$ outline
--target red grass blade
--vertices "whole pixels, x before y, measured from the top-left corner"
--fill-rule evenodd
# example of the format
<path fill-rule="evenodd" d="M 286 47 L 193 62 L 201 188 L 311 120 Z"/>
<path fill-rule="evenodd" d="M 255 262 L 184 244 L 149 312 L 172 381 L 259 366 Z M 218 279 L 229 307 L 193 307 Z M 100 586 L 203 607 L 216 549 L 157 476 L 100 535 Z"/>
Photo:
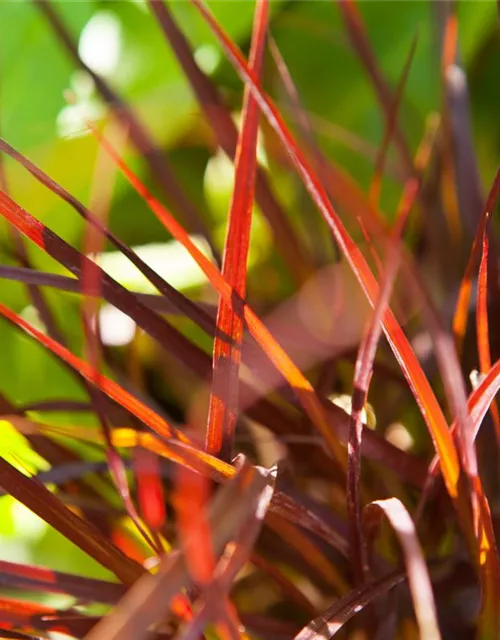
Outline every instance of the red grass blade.
<path fill-rule="evenodd" d="M 330 428 L 322 405 L 311 384 L 276 341 L 262 322 L 243 299 L 235 292 L 212 262 L 198 249 L 182 226 L 178 223 L 172 215 L 152 194 L 115 151 L 109 143 L 92 125 L 88 123 L 93 133 L 117 164 L 128 181 L 177 241 L 183 245 L 200 267 L 224 301 L 233 308 L 242 306 L 242 313 L 251 334 L 267 356 L 295 392 L 305 411 L 310 417 L 313 424 L 324 438 L 329 451 L 342 468 L 346 468 L 345 454 L 337 438 Z"/>
<path fill-rule="evenodd" d="M 223 257 L 222 275 L 238 297 L 244 298 L 246 293 L 246 277 L 257 161 L 256 157 L 260 110 L 250 91 L 245 90 L 241 129 L 235 159 L 235 180 L 229 216 L 228 228 Z M 216 334 L 213 353 L 213 375 L 206 436 L 206 451 L 227 461 L 232 459 L 237 416 L 239 375 L 243 331 L 243 317 L 239 306 L 228 304 L 221 298 L 218 303 L 217 330 L 230 337 L 231 343 Z M 261 73 L 263 64 L 268 20 L 268 0 L 259 0 L 256 5 L 250 57 L 250 66 L 258 78 Z"/>
<path fill-rule="evenodd" d="M 403 504 L 396 498 L 372 502 L 366 509 L 364 514 L 367 518 L 371 510 L 381 510 L 388 519 L 398 538 L 402 548 L 416 616 L 421 638 L 432 640 L 439 640 L 441 636 L 439 630 L 433 593 L 430 579 L 422 550 L 419 543 L 414 524 Z"/>
<path fill-rule="evenodd" d="M 95 228 L 131 262 L 166 299 L 164 303 L 172 305 L 208 332 L 213 334 L 213 322 L 209 316 L 169 284 L 150 267 L 125 243 L 109 230 L 79 201 L 66 190 L 53 180 L 38 167 L 5 141 L 0 138 L 0 150 L 20 164 L 40 183 L 71 206 L 83 219 Z M 80 259 L 70 270 L 77 276 L 80 272 Z M 154 296 L 157 298 L 158 310 L 163 310 L 160 296 Z M 136 294 L 142 299 L 148 299 L 142 294 Z M 155 299 L 151 295 L 149 299 Z"/>
<path fill-rule="evenodd" d="M 477 231 L 463 278 L 462 279 L 452 324 L 452 328 L 458 353 L 461 354 L 466 330 L 468 322 L 470 301 L 472 289 L 472 280 L 475 267 L 480 255 L 481 243 L 486 220 L 485 216 L 483 216 Z M 500 178 L 500 171 L 497 175 L 497 179 Z"/>
<path fill-rule="evenodd" d="M 27 507 L 50 525 L 92 557 L 115 574 L 123 583 L 129 585 L 134 583 L 143 573 L 142 567 L 123 554 L 112 544 L 90 523 L 82 519 L 68 509 L 48 490 L 42 485 L 30 478 L 25 476 L 2 458 L 0 458 L 0 486 L 16 499 Z"/>
<path fill-rule="evenodd" d="M 135 453 L 135 469 L 137 481 L 138 500 L 142 516 L 145 521 L 153 531 L 157 531 L 161 529 L 165 523 L 166 515 L 165 498 L 160 473 L 159 459 L 157 454 L 144 449 L 138 448 Z"/>
<path fill-rule="evenodd" d="M 195 640 L 199 637 L 207 623 L 216 620 L 214 613 L 217 609 L 221 600 L 229 603 L 228 595 L 233 582 L 240 571 L 248 560 L 261 528 L 273 494 L 274 486 L 271 475 L 269 485 L 261 492 L 255 512 L 250 514 L 234 541 L 231 550 L 216 566 L 214 579 L 205 590 L 202 603 L 197 608 L 197 613 L 193 619 L 180 634 L 177 640 Z"/>
<path fill-rule="evenodd" d="M 177 552 L 163 559 L 156 574 L 147 576 L 131 589 L 117 606 L 112 614 L 103 619 L 88 636 L 86 640 L 121 640 L 128 638 L 139 640 L 147 635 L 149 626 L 165 615 L 172 599 L 189 581 L 186 559 L 182 552 Z M 266 475 L 249 466 L 244 466 L 237 474 L 232 481 L 223 487 L 214 501 L 208 519 L 208 526 L 212 534 L 213 553 L 217 558 L 222 552 L 227 543 L 234 539 L 248 515 L 255 512 L 262 494 L 270 482 Z"/>
<path fill-rule="evenodd" d="M 14 588 L 26 591 L 66 594 L 83 601 L 98 602 L 109 604 L 114 604 L 124 595 L 125 590 L 122 585 L 59 572 L 37 566 L 25 565 L 4 561 L 0 561 L 0 585 L 6 589 Z"/>
<path fill-rule="evenodd" d="M 257 80 L 239 50 L 223 31 L 207 8 L 198 0 L 192 0 L 224 48 L 228 57 L 244 81 L 250 86 L 266 117 L 290 155 L 303 182 L 320 211 L 325 218 L 372 306 L 374 305 L 378 294 L 378 285 L 361 253 L 348 234 L 333 208 L 321 183 L 315 175 L 272 102 L 262 91 Z M 455 498 L 458 494 L 459 462 L 455 446 L 449 433 L 445 418 L 434 393 L 407 339 L 391 311 L 387 310 L 383 318 L 384 332 L 411 388 L 423 416 L 427 424 L 436 449 L 439 453 L 445 482 L 450 495 Z"/>
<path fill-rule="evenodd" d="M 350 425 L 348 466 L 346 498 L 350 525 L 351 559 L 355 578 L 360 584 L 364 581 L 366 570 L 366 561 L 361 522 L 361 495 L 360 490 L 361 444 L 363 432 L 361 417 L 366 402 L 378 344 L 382 333 L 382 319 L 389 305 L 390 297 L 400 263 L 400 244 L 406 223 L 420 190 L 423 172 L 428 164 L 435 136 L 425 135 L 417 152 L 415 163 L 417 174 L 407 181 L 398 208 L 394 230 L 392 236 L 392 245 L 389 249 L 386 268 L 381 280 L 379 296 L 367 332 L 360 345 L 354 371 L 352 406 Z"/>
<path fill-rule="evenodd" d="M 489 338 L 488 305 L 488 255 L 489 251 L 488 228 L 488 223 L 490 218 L 491 212 L 487 211 L 483 228 L 482 247 L 482 252 L 478 277 L 478 286 L 476 312 L 476 323 L 477 343 L 480 371 L 481 375 L 487 373 L 491 368 L 491 354 Z M 500 415 L 497 403 L 493 400 L 490 406 L 490 410 L 494 425 L 498 443 L 500 444 Z"/>
<path fill-rule="evenodd" d="M 225 106 L 217 89 L 206 74 L 199 67 L 191 51 L 189 43 L 175 22 L 167 5 L 161 0 L 149 0 L 149 5 L 180 64 L 217 139 L 219 145 L 230 158 L 234 158 L 237 147 L 238 133 L 230 112 Z M 256 173 L 255 198 L 273 231 L 276 245 L 286 261 L 288 267 L 298 282 L 304 282 L 312 271 L 311 261 L 303 244 L 293 229 L 272 190 L 264 172 L 257 166 Z"/>

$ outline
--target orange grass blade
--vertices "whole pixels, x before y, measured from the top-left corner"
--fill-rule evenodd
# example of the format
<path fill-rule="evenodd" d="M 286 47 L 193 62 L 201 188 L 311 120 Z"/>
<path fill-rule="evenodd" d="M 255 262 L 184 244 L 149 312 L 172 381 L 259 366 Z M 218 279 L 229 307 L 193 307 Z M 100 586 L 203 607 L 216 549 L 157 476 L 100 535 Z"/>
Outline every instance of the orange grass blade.
<path fill-rule="evenodd" d="M 367 399 L 377 348 L 382 332 L 382 319 L 389 305 L 390 296 L 395 282 L 401 258 L 400 253 L 400 245 L 407 220 L 419 193 L 422 181 L 422 175 L 428 163 L 433 146 L 435 129 L 425 133 L 416 155 L 415 164 L 417 174 L 407 181 L 398 207 L 395 224 L 388 255 L 386 268 L 382 276 L 379 295 L 367 332 L 360 345 L 354 371 L 352 405 L 350 421 L 348 469 L 346 498 L 350 525 L 351 561 L 355 578 L 360 584 L 364 581 L 366 570 L 366 557 L 361 522 L 361 498 L 360 485 L 361 463 L 361 446 L 363 431 L 361 416 Z"/>
<path fill-rule="evenodd" d="M 97 385 L 99 389 L 162 437 L 168 439 L 175 439 L 179 445 L 183 445 L 183 450 L 195 460 L 209 465 L 216 473 L 220 473 L 224 477 L 231 477 L 234 473 L 233 467 L 191 446 L 189 439 L 148 407 L 112 380 L 103 375 L 96 376 L 95 371 L 91 365 L 79 358 L 64 347 L 32 326 L 17 314 L 0 303 L 0 315 L 7 319 L 34 338 L 62 360 L 69 364 L 91 383 Z"/>
<path fill-rule="evenodd" d="M 500 170 L 497 170 L 495 177 L 486 202 L 485 210 L 478 227 L 464 275 L 461 284 L 452 325 L 458 352 L 460 354 L 462 350 L 463 342 L 467 326 L 469 313 L 469 308 L 472 286 L 472 279 L 474 270 L 479 259 L 486 222 L 487 212 L 491 213 L 494 208 L 500 192 Z"/>
<path fill-rule="evenodd" d="M 488 255 L 489 251 L 488 228 L 488 224 L 490 217 L 490 212 L 486 212 L 483 228 L 482 247 L 482 252 L 478 275 L 476 315 L 476 323 L 477 343 L 480 371 L 481 375 L 487 373 L 491 368 L 491 354 L 489 336 L 488 307 Z M 498 443 L 500 444 L 500 415 L 497 403 L 494 399 L 490 406 L 491 415 L 493 420 Z"/>
<path fill-rule="evenodd" d="M 206 438 L 206 451 L 229 462 L 232 457 L 238 406 L 238 391 L 243 331 L 243 319 L 240 307 L 229 304 L 220 298 L 217 317 L 217 329 L 213 352 L 213 375 Z M 240 298 L 244 298 L 246 293 L 246 277 L 257 161 L 256 157 L 260 110 L 250 90 L 245 89 L 241 130 L 235 155 L 235 179 L 229 216 L 228 228 L 223 257 L 222 274 L 226 281 Z M 269 9 L 268 0 L 257 0 L 250 55 L 250 66 L 258 78 L 262 70 L 265 48 Z M 230 336 L 230 343 L 217 332 Z"/>
<path fill-rule="evenodd" d="M 273 103 L 262 91 L 257 80 L 251 71 L 240 51 L 223 31 L 204 4 L 197 0 L 192 0 L 224 48 L 229 59 L 244 81 L 250 86 L 267 119 L 282 141 L 306 187 L 321 213 L 325 218 L 372 306 L 374 305 L 378 294 L 378 285 L 365 260 L 360 251 L 346 231 L 330 202 L 323 186 L 314 173 Z M 456 499 L 458 493 L 459 459 L 443 413 L 435 395 L 407 339 L 392 312 L 388 309 L 383 318 L 384 332 L 412 391 L 427 425 L 435 447 L 439 454 L 446 486 L 451 496 Z"/>
<path fill-rule="evenodd" d="M 244 318 L 251 334 L 267 356 L 295 392 L 304 409 L 309 416 L 313 424 L 324 438 L 329 451 L 343 469 L 346 468 L 345 453 L 336 436 L 329 425 L 322 405 L 311 384 L 276 341 L 262 322 L 243 299 L 236 293 L 211 261 L 198 249 L 182 226 L 175 219 L 172 215 L 152 194 L 115 151 L 106 139 L 88 122 L 93 133 L 117 164 L 129 182 L 175 239 L 183 245 L 200 267 L 224 301 L 232 307 L 241 305 Z"/>

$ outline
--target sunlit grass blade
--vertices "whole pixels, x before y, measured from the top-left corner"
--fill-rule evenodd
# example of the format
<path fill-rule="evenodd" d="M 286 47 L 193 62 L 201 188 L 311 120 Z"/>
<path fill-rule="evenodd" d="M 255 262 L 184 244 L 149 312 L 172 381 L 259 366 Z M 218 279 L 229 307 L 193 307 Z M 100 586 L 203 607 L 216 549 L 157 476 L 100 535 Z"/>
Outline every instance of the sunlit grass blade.
<path fill-rule="evenodd" d="M 437 640 L 441 638 L 432 588 L 425 560 L 416 532 L 414 524 L 404 505 L 396 497 L 385 500 L 379 500 L 372 503 L 365 509 L 364 516 L 368 517 L 371 511 L 381 510 L 389 521 L 397 536 L 402 547 L 409 585 L 412 596 L 414 607 L 421 638 L 432 640 Z"/>
<path fill-rule="evenodd" d="M 330 202 L 323 186 L 314 173 L 271 100 L 262 91 L 256 78 L 250 70 L 242 54 L 217 23 L 207 8 L 198 0 L 192 0 L 224 48 L 228 57 L 242 78 L 251 88 L 267 119 L 280 138 L 311 196 L 332 230 L 339 246 L 344 254 L 371 304 L 374 305 L 378 294 L 378 285 L 365 260 L 360 251 L 346 231 Z M 447 423 L 436 397 L 407 339 L 392 312 L 388 309 L 383 318 L 384 332 L 413 393 L 428 427 L 436 449 L 439 453 L 445 482 L 450 495 L 454 498 L 458 495 L 459 461 L 456 449 L 448 430 Z"/>
<path fill-rule="evenodd" d="M 104 272 L 98 265 L 94 267 L 100 275 L 100 290 L 107 301 L 131 318 L 157 341 L 161 347 L 173 354 L 183 366 L 189 366 L 203 376 L 207 375 L 210 369 L 210 363 L 205 354 L 157 314 L 144 306 L 129 292 Z M 31 240 L 64 266 L 71 272 L 80 273 L 80 269 L 90 260 L 68 244 L 53 232 L 23 209 L 4 193 L 0 191 L 0 214 Z"/>
<path fill-rule="evenodd" d="M 174 305 L 168 298 L 161 295 L 130 291 L 138 300 L 146 306 L 155 311 L 171 315 L 188 317 L 209 334 L 215 335 L 215 321 L 216 307 L 208 303 L 194 303 L 185 298 L 185 302 L 190 304 L 183 308 L 183 302 Z M 50 273 L 31 268 L 17 267 L 5 265 L 0 265 L 0 278 L 36 285 L 42 287 L 48 287 L 67 292 L 81 294 L 82 288 L 79 275 L 81 271 L 74 269 L 76 278 Z"/>
<path fill-rule="evenodd" d="M 469 257 L 465 272 L 462 280 L 456 305 L 453 321 L 453 331 L 459 354 L 461 353 L 469 316 L 469 309 L 472 287 L 473 274 L 476 267 L 480 260 L 482 241 L 487 215 L 493 213 L 500 191 L 500 170 L 498 170 L 493 181 L 486 203 L 483 215 L 478 226 Z"/>
<path fill-rule="evenodd" d="M 168 6 L 161 0 L 149 0 L 149 5 L 179 62 L 216 137 L 219 145 L 232 160 L 236 155 L 238 133 L 230 112 L 212 81 L 202 70 L 197 63 L 186 38 L 176 23 Z M 312 271 L 312 263 L 305 246 L 293 228 L 272 190 L 265 172 L 257 165 L 256 172 L 255 198 L 274 233 L 274 239 L 291 272 L 299 282 L 303 282 Z"/>
<path fill-rule="evenodd" d="M 489 227 L 488 223 L 490 219 L 490 212 L 487 212 L 483 230 L 482 245 L 482 251 L 478 276 L 476 314 L 476 328 L 480 373 L 485 375 L 491 368 L 491 355 L 489 335 L 488 306 L 488 268 L 489 246 L 488 231 Z M 493 400 L 490 406 L 491 415 L 495 429 L 497 440 L 500 445 L 500 415 L 497 403 Z"/>
<path fill-rule="evenodd" d="M 83 219 L 94 227 L 129 260 L 166 299 L 166 304 L 170 303 L 195 322 L 206 331 L 213 333 L 213 324 L 208 316 L 187 298 L 168 283 L 141 259 L 133 250 L 106 227 L 77 199 L 27 158 L 4 140 L 0 138 L 0 150 L 20 164 L 40 183 L 72 207 Z M 79 274 L 80 264 L 73 266 L 72 271 L 75 275 Z M 164 310 L 159 298 L 158 303 L 158 310 Z M 4 270 L 10 268 L 1 266 Z M 141 297 L 146 294 L 137 294 Z"/>
<path fill-rule="evenodd" d="M 276 341 L 262 322 L 248 305 L 232 288 L 213 263 L 198 249 L 184 229 L 130 169 L 105 138 L 89 123 L 93 133 L 117 164 L 129 182 L 175 239 L 184 246 L 205 274 L 221 297 L 231 308 L 242 307 L 242 313 L 250 333 L 269 359 L 295 392 L 304 409 L 323 438 L 332 456 L 342 468 L 346 468 L 345 453 L 336 436 L 329 425 L 322 405 L 311 384 Z"/>
<path fill-rule="evenodd" d="M 66 594 L 81 600 L 113 604 L 117 602 L 125 593 L 125 589 L 122 585 L 95 579 L 54 571 L 47 568 L 4 561 L 0 561 L 0 583 L 4 589 L 13 588 L 27 591 Z"/>
<path fill-rule="evenodd" d="M 294 640 L 322 640 L 333 637 L 348 621 L 370 603 L 405 581 L 407 576 L 403 573 L 397 572 L 375 581 L 366 584 L 353 590 L 343 598 L 334 603 L 329 609 L 313 620 L 296 635 Z"/>
<path fill-rule="evenodd" d="M 235 158 L 235 177 L 223 256 L 222 275 L 238 297 L 244 299 L 246 292 L 247 264 L 250 240 L 257 160 L 257 139 L 259 127 L 260 110 L 250 91 L 245 91 L 241 128 Z M 232 343 L 227 343 L 223 336 L 216 334 L 213 352 L 213 375 L 206 436 L 206 447 L 207 451 L 227 461 L 232 458 L 238 405 L 239 374 L 244 324 L 241 306 L 229 304 L 220 298 L 217 317 L 217 330 L 230 337 Z M 267 0 L 259 0 L 256 5 L 250 57 L 250 66 L 257 76 L 261 74 L 265 49 L 269 8 Z"/>
<path fill-rule="evenodd" d="M 123 583 L 129 585 L 134 583 L 143 573 L 143 568 L 123 554 L 105 538 L 99 532 L 94 526 L 81 518 L 68 509 L 48 490 L 42 485 L 21 473 L 4 459 L 0 457 L 0 485 L 13 496 L 50 525 L 92 557 L 115 574 Z"/>
<path fill-rule="evenodd" d="M 182 552 L 163 558 L 155 575 L 148 576 L 131 589 L 114 610 L 113 614 L 102 620 L 88 636 L 86 640 L 121 640 L 127 637 L 139 640 L 147 635 L 148 627 L 167 611 L 173 597 L 190 582 L 185 556 Z M 230 483 L 226 484 L 218 494 L 211 506 L 208 518 L 208 525 L 212 534 L 212 543 L 215 556 L 219 557 L 227 543 L 233 540 L 250 514 L 255 512 L 263 493 L 270 482 L 264 473 L 245 465 Z"/>
<path fill-rule="evenodd" d="M 402 238 L 407 221 L 421 187 L 423 175 L 433 148 L 434 136 L 435 131 L 431 131 L 431 135 L 425 135 L 417 152 L 415 162 L 416 174 L 407 181 L 399 204 L 385 268 L 381 278 L 379 295 L 369 327 L 360 345 L 354 371 L 352 406 L 350 423 L 348 467 L 346 496 L 350 527 L 351 559 L 355 578 L 359 584 L 364 581 L 366 570 L 366 555 L 361 523 L 361 494 L 360 489 L 361 445 L 363 433 L 362 420 L 362 412 L 366 404 L 378 344 L 382 334 L 382 319 L 389 305 L 390 297 L 396 278 L 401 258 L 400 254 Z"/>
<path fill-rule="evenodd" d="M 197 612 L 194 618 L 181 632 L 177 640 L 190 640 L 199 637 L 207 623 L 216 619 L 214 615 L 222 598 L 226 600 L 226 604 L 230 603 L 228 596 L 232 585 L 237 575 L 249 559 L 250 555 L 255 544 L 273 495 L 274 483 L 272 473 L 269 477 L 270 482 L 261 493 L 255 511 L 249 514 L 246 522 L 237 534 L 230 551 L 218 564 L 215 570 L 214 579 L 205 590 L 201 604 L 198 603 Z"/>
<path fill-rule="evenodd" d="M 170 164 L 161 149 L 156 145 L 143 125 L 138 119 L 131 108 L 115 91 L 102 76 L 97 74 L 81 59 L 78 48 L 65 24 L 49 0 L 34 0 L 35 4 L 46 18 L 49 24 L 74 63 L 91 77 L 97 91 L 110 108 L 118 120 L 128 132 L 131 141 L 147 165 L 152 175 L 164 192 L 175 204 L 176 210 L 180 212 L 193 232 L 200 233 L 207 241 L 213 254 L 219 263 L 217 250 L 201 214 L 182 188 Z"/>

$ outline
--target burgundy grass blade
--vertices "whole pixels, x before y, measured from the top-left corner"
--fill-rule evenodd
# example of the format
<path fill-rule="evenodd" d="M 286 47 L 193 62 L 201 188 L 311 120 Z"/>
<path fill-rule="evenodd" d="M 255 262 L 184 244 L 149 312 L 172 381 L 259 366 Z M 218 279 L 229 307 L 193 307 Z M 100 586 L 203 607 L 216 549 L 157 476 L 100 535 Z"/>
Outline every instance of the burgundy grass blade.
<path fill-rule="evenodd" d="M 230 159 L 235 159 L 238 137 L 238 133 L 230 112 L 225 106 L 217 89 L 210 79 L 198 66 L 186 38 L 175 22 L 167 5 L 161 0 L 149 0 L 149 5 L 180 64 L 217 139 L 219 145 Z M 312 265 L 306 249 L 290 223 L 275 196 L 263 170 L 256 166 L 255 198 L 273 231 L 276 244 L 286 261 L 288 267 L 299 283 L 304 281 L 312 271 Z"/>
<path fill-rule="evenodd" d="M 121 640 L 126 637 L 136 640 L 146 637 L 149 626 L 165 615 L 173 598 L 190 580 L 184 555 L 177 551 L 162 559 L 156 574 L 147 576 L 131 589 L 114 610 L 112 614 L 103 619 L 86 638 L 86 640 Z M 219 556 L 228 542 L 236 536 L 249 514 L 255 512 L 261 496 L 269 483 L 266 475 L 248 466 L 243 466 L 232 481 L 224 486 L 215 499 L 210 510 L 208 522 L 212 536 L 214 555 Z"/>
<path fill-rule="evenodd" d="M 83 601 L 115 604 L 124 594 L 126 590 L 122 585 L 83 577 L 55 571 L 41 567 L 14 563 L 6 561 L 0 561 L 0 584 L 6 589 L 14 588 L 26 591 L 66 594 Z"/>
<path fill-rule="evenodd" d="M 92 79 L 98 92 L 130 135 L 130 139 L 141 156 L 147 164 L 152 175 L 161 187 L 166 195 L 174 201 L 177 210 L 182 214 L 192 231 L 199 233 L 206 239 L 216 260 L 220 263 L 217 250 L 202 216 L 193 203 L 186 195 L 180 185 L 171 166 L 167 161 L 163 152 L 154 142 L 145 128 L 136 117 L 132 109 L 121 98 L 102 77 L 93 72 L 80 58 L 77 47 L 69 31 L 49 0 L 34 0 L 35 4 L 40 10 L 75 64 L 86 72 Z"/>
<path fill-rule="evenodd" d="M 375 168 L 369 190 L 369 200 L 373 207 L 377 210 L 380 197 L 384 168 L 387 158 L 390 141 L 395 134 L 395 130 L 397 125 L 398 113 L 400 109 L 409 74 L 415 53 L 418 39 L 416 34 L 412 41 L 409 52 L 404 65 L 390 112 L 386 120 L 384 134 L 377 156 L 375 164 Z"/>
<path fill-rule="evenodd" d="M 0 486 L 7 491 L 13 497 L 18 500 L 101 564 L 110 570 L 126 585 L 133 584 L 143 573 L 142 567 L 123 554 L 112 544 L 90 523 L 82 519 L 64 506 L 53 494 L 42 485 L 30 478 L 25 476 L 5 460 L 0 457 Z"/>
<path fill-rule="evenodd" d="M 350 525 L 351 558 L 355 579 L 361 584 L 366 576 L 367 562 L 361 524 L 361 494 L 360 489 L 361 445 L 363 432 L 362 421 L 362 412 L 366 403 L 378 344 L 383 330 L 383 317 L 387 310 L 401 260 L 400 247 L 405 226 L 421 187 L 423 173 L 428 163 L 433 145 L 425 134 L 416 156 L 415 164 L 417 175 L 411 177 L 406 183 L 397 211 L 395 226 L 392 236 L 392 245 L 389 250 L 386 267 L 381 279 L 379 295 L 369 327 L 360 345 L 354 371 L 352 406 L 350 423 L 349 450 L 346 499 Z M 408 60 L 412 60 L 412 52 Z"/>
<path fill-rule="evenodd" d="M 214 611 L 217 609 L 220 599 L 227 600 L 233 582 L 239 572 L 248 560 L 261 528 L 272 498 L 274 487 L 271 475 L 270 482 L 261 493 L 255 511 L 251 513 L 235 538 L 231 553 L 227 554 L 219 562 L 215 570 L 214 580 L 205 589 L 202 602 L 197 608 L 197 612 L 192 621 L 187 624 L 185 629 L 178 635 L 177 640 L 197 640 L 208 622 L 215 621 Z"/>
<path fill-rule="evenodd" d="M 333 637 L 348 621 L 365 607 L 377 598 L 385 594 L 398 585 L 404 582 L 407 576 L 403 573 L 397 572 L 352 590 L 348 595 L 334 603 L 328 610 L 313 620 L 296 635 L 294 640 L 323 640 Z"/>
<path fill-rule="evenodd" d="M 394 101 L 389 87 L 382 75 L 378 66 L 375 55 L 370 44 L 361 14 L 355 0 L 338 0 L 338 5 L 345 23 L 352 44 L 374 86 L 379 103 L 386 118 L 387 125 L 390 126 Z M 411 152 L 404 135 L 398 124 L 394 122 L 394 137 L 401 163 L 408 177 L 413 174 L 413 166 Z"/>
<path fill-rule="evenodd" d="M 86 221 L 97 229 L 128 259 L 169 302 L 206 331 L 213 334 L 213 321 L 193 303 L 170 285 L 151 268 L 126 244 L 104 226 L 84 205 L 24 156 L 5 141 L 0 138 L 0 150 L 20 164 L 43 185 L 67 203 Z M 76 271 L 77 265 L 71 270 L 76 276 L 80 270 Z"/>
<path fill-rule="evenodd" d="M 159 295 L 130 291 L 144 305 L 157 312 L 188 317 L 209 334 L 215 335 L 215 324 L 214 320 L 216 312 L 215 307 L 209 303 L 199 302 L 195 303 L 186 298 L 175 305 L 168 299 Z M 3 265 L 0 265 L 0 278 L 7 279 L 32 285 L 51 287 L 61 291 L 81 294 L 82 290 L 80 279 L 80 271 L 75 269 L 76 279 L 56 274 L 40 271 L 36 269 Z M 184 306 L 184 302 L 189 303 L 184 307 L 187 313 L 180 309 Z"/>
<path fill-rule="evenodd" d="M 267 119 L 277 133 L 292 159 L 300 176 L 314 201 L 325 218 L 371 304 L 374 305 L 378 292 L 378 285 L 366 262 L 358 248 L 348 234 L 330 203 L 323 186 L 312 170 L 302 152 L 298 147 L 272 101 L 263 93 L 255 76 L 249 69 L 241 53 L 219 26 L 207 8 L 198 0 L 191 0 L 195 5 L 223 46 L 230 60 L 244 81 L 250 86 Z M 444 415 L 425 375 L 407 339 L 393 314 L 388 309 L 384 317 L 384 332 L 404 373 L 428 426 L 430 434 L 437 450 L 440 454 L 443 473 L 450 495 L 455 498 L 458 494 L 459 462 L 456 450 L 448 430 Z"/>
<path fill-rule="evenodd" d="M 245 89 L 241 129 L 235 157 L 235 180 L 230 210 L 223 258 L 222 275 L 238 297 L 244 299 L 246 292 L 247 264 L 249 248 L 257 161 L 257 139 L 259 127 L 260 110 L 250 91 Z M 240 305 L 229 305 L 220 297 L 217 318 L 217 330 L 230 337 L 233 344 L 228 344 L 222 336 L 216 334 L 213 352 L 213 374 L 206 437 L 206 448 L 208 452 L 227 461 L 232 460 L 237 416 L 239 375 L 243 334 L 243 315 Z M 250 55 L 250 66 L 258 78 L 262 72 L 268 21 L 268 0 L 257 0 Z"/>

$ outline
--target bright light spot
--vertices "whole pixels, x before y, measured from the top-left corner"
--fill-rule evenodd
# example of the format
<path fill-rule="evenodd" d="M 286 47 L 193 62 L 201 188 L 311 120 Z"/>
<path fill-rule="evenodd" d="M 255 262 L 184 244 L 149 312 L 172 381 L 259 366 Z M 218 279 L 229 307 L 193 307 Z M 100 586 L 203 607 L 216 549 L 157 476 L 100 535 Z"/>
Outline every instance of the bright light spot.
<path fill-rule="evenodd" d="M 232 162 L 220 149 L 215 155 L 211 157 L 207 164 L 204 176 L 205 190 L 213 191 L 214 196 L 221 196 L 225 199 L 230 199 L 230 194 L 234 184 L 234 167 Z"/>
<path fill-rule="evenodd" d="M 182 289 L 206 284 L 207 278 L 187 251 L 179 242 L 172 240 L 164 243 L 153 243 L 133 248 L 136 254 L 159 275 L 175 288 Z M 124 286 L 136 291 L 146 293 L 158 293 L 154 287 L 136 267 L 118 251 L 101 253 L 96 260 L 106 273 L 115 279 Z M 210 248 L 201 236 L 190 236 L 191 240 L 204 255 L 211 258 Z"/>
<path fill-rule="evenodd" d="M 404 425 L 400 423 L 392 423 L 387 429 L 385 436 L 386 440 L 403 451 L 410 451 L 414 444 L 414 439 Z"/>
<path fill-rule="evenodd" d="M 329 396 L 329 400 L 334 404 L 342 409 L 351 416 L 352 412 L 352 396 L 347 394 L 333 394 Z M 376 417 L 373 408 L 369 403 L 365 403 L 365 407 L 361 411 L 361 421 L 370 428 L 374 429 L 376 426 Z"/>
<path fill-rule="evenodd" d="M 194 56 L 195 59 L 200 68 L 208 75 L 212 74 L 218 66 L 220 59 L 220 53 L 212 44 L 204 44 L 196 49 Z"/>
<path fill-rule="evenodd" d="M 88 135 L 88 129 L 85 121 L 96 120 L 99 113 L 90 109 L 88 104 L 78 104 L 76 105 L 70 105 L 65 107 L 59 112 L 56 123 L 59 137 L 64 138 L 74 138 Z"/>
<path fill-rule="evenodd" d="M 22 504 L 18 502 L 14 502 L 12 506 L 12 515 L 16 532 L 16 535 L 26 540 L 35 541 L 42 538 L 48 528 L 48 524 L 38 516 Z"/>
<path fill-rule="evenodd" d="M 148 13 L 148 8 L 147 4 L 145 0 L 129 0 L 129 1 L 142 11 L 146 13 Z"/>
<path fill-rule="evenodd" d="M 62 108 L 57 117 L 56 123 L 59 137 L 64 138 L 70 138 L 81 137 L 89 134 L 88 130 L 87 121 L 96 121 L 104 115 L 104 107 L 98 103 L 95 97 L 95 88 L 94 83 L 90 75 L 84 71 L 79 70 L 72 74 L 70 82 L 70 93 L 74 94 L 76 100 L 76 104 L 69 104 Z"/>
<path fill-rule="evenodd" d="M 15 540 L 4 535 L 0 534 L 1 550 L 0 558 L 7 561 L 20 563 L 21 564 L 30 564 L 32 561 L 28 546 L 19 538 Z M 18 530 L 16 526 L 16 534 Z"/>
<path fill-rule="evenodd" d="M 100 334 L 103 344 L 107 346 L 122 346 L 131 342 L 134 335 L 136 324 L 131 318 L 114 307 L 110 305 L 106 304 L 101 309 L 99 313 Z"/>
<path fill-rule="evenodd" d="M 36 308 L 32 305 L 27 305 L 20 313 L 21 318 L 26 321 L 35 328 L 41 332 L 46 333 L 46 329 L 44 325 Z"/>
<path fill-rule="evenodd" d="M 78 48 L 79 54 L 84 63 L 94 72 L 104 76 L 109 76 L 115 72 L 119 62 L 122 42 L 120 23 L 114 14 L 110 12 L 101 12 L 94 15 L 85 26 L 81 34 Z"/>

